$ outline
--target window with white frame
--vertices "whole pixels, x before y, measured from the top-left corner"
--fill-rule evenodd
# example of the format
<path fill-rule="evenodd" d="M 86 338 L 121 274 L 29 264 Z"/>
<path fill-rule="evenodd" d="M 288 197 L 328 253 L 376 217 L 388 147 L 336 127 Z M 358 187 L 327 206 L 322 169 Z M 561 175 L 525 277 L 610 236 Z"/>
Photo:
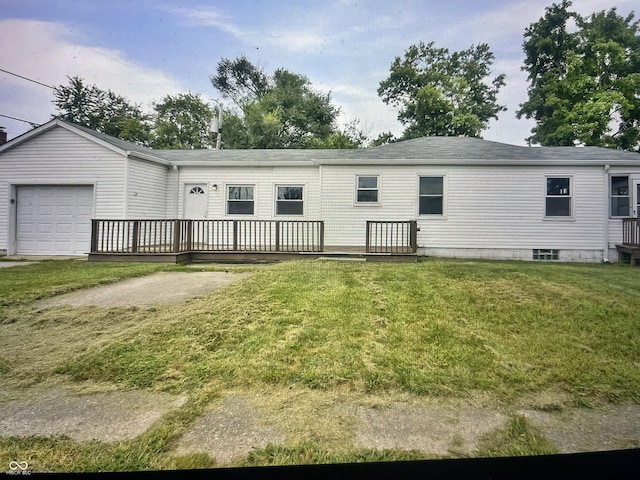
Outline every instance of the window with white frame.
<path fill-rule="evenodd" d="M 610 213 L 612 217 L 626 217 L 630 216 L 630 207 L 631 203 L 630 201 L 629 176 L 611 176 L 610 183 Z"/>
<path fill-rule="evenodd" d="M 277 215 L 303 215 L 303 186 L 277 186 L 276 212 Z"/>
<path fill-rule="evenodd" d="M 252 215 L 254 214 L 254 186 L 248 185 L 228 185 L 227 190 L 227 214 Z"/>
<path fill-rule="evenodd" d="M 571 177 L 559 177 L 546 177 L 545 204 L 545 217 L 572 217 L 572 192 Z"/>
<path fill-rule="evenodd" d="M 379 203 L 379 175 L 357 175 L 356 178 L 357 184 L 356 199 L 356 203 Z"/>
<path fill-rule="evenodd" d="M 444 176 L 419 176 L 419 215 L 443 215 L 444 191 Z"/>

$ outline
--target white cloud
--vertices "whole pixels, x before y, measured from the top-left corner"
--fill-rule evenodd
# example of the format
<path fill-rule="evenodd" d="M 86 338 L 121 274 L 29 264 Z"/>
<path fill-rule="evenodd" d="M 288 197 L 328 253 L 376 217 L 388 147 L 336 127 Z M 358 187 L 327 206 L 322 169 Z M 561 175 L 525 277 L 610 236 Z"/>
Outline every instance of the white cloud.
<path fill-rule="evenodd" d="M 171 6 L 164 9 L 182 20 L 183 23 L 190 26 L 211 27 L 232 35 L 233 37 L 241 38 L 245 37 L 248 33 L 233 24 L 231 17 L 222 13 L 218 10 L 209 6 L 187 7 L 175 7 Z"/>
<path fill-rule="evenodd" d="M 186 90 L 176 81 L 160 70 L 146 67 L 131 60 L 117 50 L 81 45 L 74 42 L 72 33 L 65 25 L 58 23 L 27 20 L 0 20 L 0 44 L 12 47 L 0 49 L 0 63 L 3 69 L 52 86 L 66 84 L 68 76 L 80 76 L 89 84 L 94 84 L 105 90 L 111 90 L 127 98 L 132 102 L 146 106 L 168 94 L 173 94 Z M 54 112 L 52 90 L 0 72 L 0 98 L 3 104 L 0 113 L 39 123 L 47 122 Z M 1 119 L 1 125 L 6 126 L 10 138 L 29 130 L 28 124 Z"/>

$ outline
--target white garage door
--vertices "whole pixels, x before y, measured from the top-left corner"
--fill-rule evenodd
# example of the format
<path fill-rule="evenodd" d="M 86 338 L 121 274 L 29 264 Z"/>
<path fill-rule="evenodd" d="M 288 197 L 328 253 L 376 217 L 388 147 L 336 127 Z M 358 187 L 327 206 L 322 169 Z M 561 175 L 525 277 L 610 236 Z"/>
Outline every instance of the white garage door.
<path fill-rule="evenodd" d="M 74 255 L 87 253 L 90 248 L 91 221 L 93 200 L 93 186 L 20 186 L 17 191 L 17 254 L 46 255 Z"/>

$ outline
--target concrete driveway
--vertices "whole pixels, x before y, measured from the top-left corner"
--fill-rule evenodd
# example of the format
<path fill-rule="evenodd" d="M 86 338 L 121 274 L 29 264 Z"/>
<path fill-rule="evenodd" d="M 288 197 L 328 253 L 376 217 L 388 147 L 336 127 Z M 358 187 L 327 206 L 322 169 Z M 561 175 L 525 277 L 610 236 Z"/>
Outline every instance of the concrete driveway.
<path fill-rule="evenodd" d="M 244 272 L 240 273 L 222 272 L 160 272 L 154 274 L 128 279 L 117 283 L 85 289 L 61 295 L 39 302 L 38 306 L 45 307 L 62 305 L 81 306 L 142 306 L 165 305 L 178 303 L 194 297 L 207 294 L 220 287 L 249 277 L 252 273 Z"/>

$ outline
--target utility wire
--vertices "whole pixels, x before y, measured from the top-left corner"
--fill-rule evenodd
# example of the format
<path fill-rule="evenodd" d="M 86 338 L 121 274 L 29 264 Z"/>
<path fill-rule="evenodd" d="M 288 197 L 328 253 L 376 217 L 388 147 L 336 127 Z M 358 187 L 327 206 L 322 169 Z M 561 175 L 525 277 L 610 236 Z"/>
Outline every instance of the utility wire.
<path fill-rule="evenodd" d="M 51 86 L 35 80 L 29 78 L 0 68 L 0 71 L 14 76 L 31 82 L 51 89 L 55 88 Z"/>
<path fill-rule="evenodd" d="M 18 121 L 30 124 L 30 125 L 35 127 L 40 125 L 39 123 L 33 122 L 18 118 L 2 114 L 0 114 L 0 117 L 2 117 Z"/>

